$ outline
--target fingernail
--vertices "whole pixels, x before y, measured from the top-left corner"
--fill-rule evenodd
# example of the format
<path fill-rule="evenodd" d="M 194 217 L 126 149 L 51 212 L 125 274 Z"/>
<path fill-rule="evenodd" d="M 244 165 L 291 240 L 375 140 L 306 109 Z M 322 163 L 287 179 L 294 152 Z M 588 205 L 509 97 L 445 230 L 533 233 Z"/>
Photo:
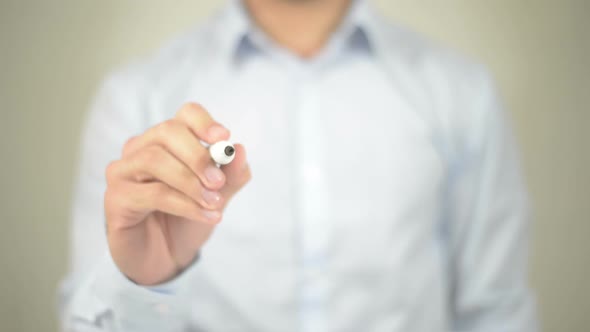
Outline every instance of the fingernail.
<path fill-rule="evenodd" d="M 217 206 L 221 200 L 221 196 L 219 192 L 210 191 L 208 190 L 204 190 L 202 195 L 204 200 L 208 205 L 213 206 Z"/>
<path fill-rule="evenodd" d="M 218 124 L 213 124 L 208 130 L 208 135 L 210 139 L 215 140 L 220 139 L 229 135 L 229 131 L 225 128 Z"/>
<path fill-rule="evenodd" d="M 218 168 L 214 166 L 209 166 L 209 167 L 205 169 L 205 176 L 210 183 L 212 183 L 216 184 L 221 182 L 224 181 L 225 176 L 223 172 Z"/>
<path fill-rule="evenodd" d="M 218 222 L 221 218 L 221 214 L 219 211 L 211 210 L 204 210 L 203 213 L 204 217 L 209 221 L 214 222 Z"/>

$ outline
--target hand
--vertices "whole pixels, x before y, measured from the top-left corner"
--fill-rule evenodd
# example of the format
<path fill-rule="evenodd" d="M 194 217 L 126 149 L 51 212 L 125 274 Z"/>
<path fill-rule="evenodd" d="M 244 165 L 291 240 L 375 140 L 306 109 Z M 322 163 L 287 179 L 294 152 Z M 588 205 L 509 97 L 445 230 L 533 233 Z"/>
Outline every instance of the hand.
<path fill-rule="evenodd" d="M 129 278 L 140 285 L 152 285 L 164 282 L 174 277 L 191 263 L 202 246 L 209 237 L 216 224 L 220 222 L 226 203 L 251 179 L 243 145 L 235 144 L 235 159 L 230 164 L 217 168 L 211 159 L 208 151 L 199 140 L 210 143 L 229 139 L 229 131 L 213 120 L 204 108 L 195 104 L 185 104 L 174 118 L 159 124 L 139 136 L 132 138 L 125 144 L 121 159 L 111 163 L 106 170 L 107 188 L 104 199 L 108 241 L 112 257 L 118 268 Z"/>

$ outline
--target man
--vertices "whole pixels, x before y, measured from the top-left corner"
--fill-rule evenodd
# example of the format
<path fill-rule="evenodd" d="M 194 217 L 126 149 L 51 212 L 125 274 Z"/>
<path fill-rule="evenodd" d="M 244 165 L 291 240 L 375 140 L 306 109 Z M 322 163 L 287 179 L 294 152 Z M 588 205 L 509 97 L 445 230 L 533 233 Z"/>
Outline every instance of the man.
<path fill-rule="evenodd" d="M 72 270 L 62 289 L 64 328 L 83 331 L 536 331 L 534 311 L 526 280 L 526 197 L 517 165 L 515 151 L 489 77 L 482 68 L 381 19 L 364 1 L 336 0 L 246 0 L 232 2 L 225 10 L 194 31 L 168 45 L 153 58 L 116 73 L 103 84 L 91 112 L 83 143 L 83 154 L 73 213 Z M 211 144 L 231 137 L 237 142 L 235 161 L 217 169 L 200 141 Z"/>

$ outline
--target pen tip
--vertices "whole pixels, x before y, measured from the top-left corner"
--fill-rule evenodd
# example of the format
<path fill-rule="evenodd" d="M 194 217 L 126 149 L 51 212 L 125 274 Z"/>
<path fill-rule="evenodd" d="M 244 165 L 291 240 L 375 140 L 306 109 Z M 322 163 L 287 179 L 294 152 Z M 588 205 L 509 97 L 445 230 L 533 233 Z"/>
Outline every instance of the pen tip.
<path fill-rule="evenodd" d="M 224 152 L 226 155 L 227 156 L 231 156 L 233 155 L 235 151 L 234 147 L 230 146 L 226 146 L 224 150 Z"/>

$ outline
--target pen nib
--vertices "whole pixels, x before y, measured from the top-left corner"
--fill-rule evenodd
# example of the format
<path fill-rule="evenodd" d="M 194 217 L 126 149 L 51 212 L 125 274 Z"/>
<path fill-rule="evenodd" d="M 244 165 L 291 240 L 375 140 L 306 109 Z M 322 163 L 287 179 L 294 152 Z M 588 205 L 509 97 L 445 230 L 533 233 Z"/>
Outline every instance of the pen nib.
<path fill-rule="evenodd" d="M 234 147 L 230 146 L 226 146 L 224 150 L 224 152 L 228 157 L 233 155 L 235 151 Z"/>

